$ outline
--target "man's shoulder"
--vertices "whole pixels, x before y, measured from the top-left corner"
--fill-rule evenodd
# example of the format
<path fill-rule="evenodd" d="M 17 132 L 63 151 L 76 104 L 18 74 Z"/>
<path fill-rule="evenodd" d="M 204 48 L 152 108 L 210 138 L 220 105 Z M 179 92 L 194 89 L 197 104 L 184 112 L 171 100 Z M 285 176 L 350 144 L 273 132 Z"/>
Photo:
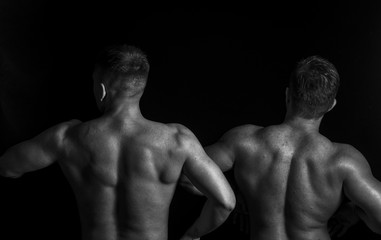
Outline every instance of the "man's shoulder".
<path fill-rule="evenodd" d="M 81 125 L 82 123 L 81 121 L 76 119 L 73 119 L 68 121 L 62 122 L 52 127 L 51 130 L 56 136 L 57 137 L 61 138 L 65 138 L 65 137 L 70 130 Z"/>
<path fill-rule="evenodd" d="M 334 146 L 334 151 L 335 155 L 337 158 L 352 159 L 352 158 L 356 159 L 363 156 L 359 150 L 358 150 L 353 146 L 349 144 L 343 143 L 332 142 L 333 148 Z"/>
<path fill-rule="evenodd" d="M 263 129 L 263 127 L 255 125 L 249 124 L 245 124 L 247 125 L 241 125 L 233 128 L 228 131 L 222 136 L 221 140 L 224 141 L 230 142 L 233 141 L 233 142 L 242 141 L 249 139 L 251 140 L 255 139 L 253 137 L 259 130 Z"/>
<path fill-rule="evenodd" d="M 184 134 L 188 134 L 192 133 L 191 130 L 184 125 L 179 123 L 167 123 L 169 124 L 165 124 L 168 128 L 179 133 Z"/>
<path fill-rule="evenodd" d="M 73 119 L 68 121 L 62 122 L 51 127 L 44 131 L 41 135 L 45 135 L 47 137 L 52 138 L 50 137 L 57 138 L 64 137 L 64 136 L 68 130 L 82 123 L 80 120 Z"/>
<path fill-rule="evenodd" d="M 335 150 L 334 155 L 339 168 L 345 173 L 349 173 L 350 171 L 350 174 L 358 171 L 362 169 L 366 169 L 370 167 L 366 159 L 362 153 L 357 149 L 353 146 L 349 144 L 337 143 L 333 143 L 334 147 L 335 145 Z"/>
<path fill-rule="evenodd" d="M 171 129 L 171 131 L 172 131 L 178 135 L 179 137 L 184 138 L 189 138 L 193 139 L 196 138 L 195 134 L 191 129 L 184 125 L 179 123 L 170 123 L 165 125 Z"/>
<path fill-rule="evenodd" d="M 245 124 L 243 125 L 242 125 L 232 128 L 230 131 L 238 133 L 242 133 L 253 132 L 257 131 L 261 129 L 263 129 L 263 127 L 261 126 L 250 124 Z"/>
<path fill-rule="evenodd" d="M 66 130 L 76 126 L 78 126 L 82 124 L 83 124 L 83 122 L 77 119 L 71 119 L 71 120 L 63 122 L 57 125 L 58 127 L 62 129 L 66 129 Z"/>
<path fill-rule="evenodd" d="M 52 150 L 59 151 L 60 151 L 64 148 L 64 144 L 68 130 L 77 125 L 80 124 L 80 120 L 69 120 L 71 121 L 62 122 L 51 127 L 47 129 L 34 138 L 34 140 L 44 144 L 47 147 Z"/>
<path fill-rule="evenodd" d="M 173 132 L 173 136 L 177 144 L 176 143 L 178 150 L 183 150 L 187 152 L 191 152 L 197 149 L 198 149 L 202 148 L 201 144 L 195 134 L 187 127 L 181 124 L 175 123 L 170 123 L 172 124 L 167 124 L 167 126 L 171 127 Z"/>

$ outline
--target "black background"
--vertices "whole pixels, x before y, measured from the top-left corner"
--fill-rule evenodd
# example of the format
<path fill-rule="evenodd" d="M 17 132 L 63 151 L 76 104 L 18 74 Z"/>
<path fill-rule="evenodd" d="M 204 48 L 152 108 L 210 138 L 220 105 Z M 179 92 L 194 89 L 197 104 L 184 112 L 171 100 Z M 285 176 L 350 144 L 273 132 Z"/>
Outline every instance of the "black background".
<path fill-rule="evenodd" d="M 333 141 L 349 143 L 361 151 L 368 160 L 376 177 L 381 180 L 381 162 L 379 158 L 381 105 L 381 13 L 381 3 L 377 1 L 356 3 L 326 3 L 294 4 L 270 2 L 266 4 L 197 6 L 185 4 L 181 6 L 124 3 L 66 2 L 13 0 L 2 0 L 0 4 L 0 91 L 1 106 L 0 133 L 0 147 L 2 151 L 13 144 L 31 137 L 54 124 L 75 118 L 83 121 L 99 116 L 92 93 L 92 65 L 96 52 L 105 45 L 117 43 L 128 43 L 140 47 L 148 54 L 151 65 L 149 80 L 141 105 L 143 115 L 147 118 L 165 123 L 178 122 L 187 126 L 196 134 L 203 145 L 213 143 L 225 132 L 235 126 L 250 123 L 263 126 L 280 123 L 285 115 L 284 93 L 290 73 L 297 61 L 310 55 L 319 55 L 333 62 L 341 75 L 342 83 L 337 97 L 338 103 L 334 110 L 325 116 L 320 131 Z M 7 236 L 0 239 L 80 239 L 80 227 L 74 196 L 57 164 L 15 180 L 1 179 L 0 201 L 1 235 Z M 177 239 L 197 214 L 203 200 L 192 196 L 179 189 L 176 195 L 171 209 L 170 238 Z M 231 223 L 231 218 L 224 226 L 204 239 L 238 239 L 243 237 Z M 360 223 L 347 233 L 343 239 L 381 239 Z"/>

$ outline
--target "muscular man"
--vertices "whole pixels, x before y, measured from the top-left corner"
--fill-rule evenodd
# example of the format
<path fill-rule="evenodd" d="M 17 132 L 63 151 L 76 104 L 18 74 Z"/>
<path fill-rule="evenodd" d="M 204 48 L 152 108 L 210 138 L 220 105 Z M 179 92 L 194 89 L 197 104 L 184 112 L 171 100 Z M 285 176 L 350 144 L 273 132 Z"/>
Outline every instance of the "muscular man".
<path fill-rule="evenodd" d="M 360 218 L 376 233 L 381 233 L 381 183 L 373 177 L 369 165 L 363 155 L 351 145 L 334 143 L 319 133 L 319 126 L 325 113 L 331 110 L 336 104 L 335 98 L 339 85 L 339 76 L 334 66 L 326 60 L 315 55 L 299 62 L 290 80 L 289 87 L 286 91 L 286 99 L 287 111 L 284 122 L 276 126 L 261 127 L 250 125 L 240 126 L 229 131 L 216 143 L 206 148 L 208 154 L 224 172 L 233 168 L 235 181 L 247 205 L 250 221 L 250 237 L 254 240 L 287 240 L 330 239 L 327 229 L 327 221 L 335 212 L 343 201 L 345 195 L 353 203 Z"/>
<path fill-rule="evenodd" d="M 0 159 L 0 174 L 7 177 L 19 177 L 23 174 L 43 168 L 57 161 L 74 190 L 80 213 L 82 229 L 82 240 L 106 240 L 139 239 L 160 240 L 167 239 L 167 230 L 169 207 L 181 173 L 187 176 L 196 187 L 208 197 L 199 217 L 181 239 L 197 239 L 222 224 L 235 206 L 235 197 L 221 170 L 206 154 L 195 136 L 185 127 L 178 124 L 162 124 L 145 119 L 140 112 L 139 103 L 148 78 L 149 64 L 145 55 L 138 49 L 130 46 L 122 45 L 108 48 L 99 57 L 94 70 L 94 92 L 98 106 L 103 113 L 101 117 L 88 122 L 70 121 L 52 127 L 31 140 L 23 142 L 9 149 Z"/>

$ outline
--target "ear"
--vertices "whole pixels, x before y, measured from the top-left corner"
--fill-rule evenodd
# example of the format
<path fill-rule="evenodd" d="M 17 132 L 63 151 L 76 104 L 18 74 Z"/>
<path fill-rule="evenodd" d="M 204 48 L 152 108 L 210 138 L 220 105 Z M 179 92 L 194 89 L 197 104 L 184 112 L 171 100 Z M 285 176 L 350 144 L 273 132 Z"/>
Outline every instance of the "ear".
<path fill-rule="evenodd" d="M 328 111 L 331 111 L 335 106 L 337 102 L 335 98 L 334 101 L 332 105 L 329 109 Z"/>
<path fill-rule="evenodd" d="M 107 94 L 106 88 L 104 84 L 102 83 L 100 83 L 102 90 L 102 96 L 100 100 L 102 102 L 105 98 Z"/>

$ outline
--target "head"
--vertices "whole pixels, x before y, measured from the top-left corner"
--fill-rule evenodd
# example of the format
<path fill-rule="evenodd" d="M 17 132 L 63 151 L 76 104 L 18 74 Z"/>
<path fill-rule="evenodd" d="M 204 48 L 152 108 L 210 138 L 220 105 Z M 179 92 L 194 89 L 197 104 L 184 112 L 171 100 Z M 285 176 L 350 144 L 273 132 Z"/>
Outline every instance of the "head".
<path fill-rule="evenodd" d="M 100 52 L 96 60 L 93 76 L 94 82 L 94 93 L 99 107 L 102 107 L 107 102 L 111 102 L 118 98 L 122 98 L 132 100 L 139 100 L 143 93 L 147 81 L 149 70 L 149 64 L 146 55 L 139 49 L 135 47 L 127 45 L 114 45 L 106 48 Z"/>
<path fill-rule="evenodd" d="M 336 102 L 335 98 L 340 84 L 339 74 L 333 64 L 326 60 L 318 56 L 311 56 L 299 62 L 290 79 L 289 87 L 286 94 L 288 110 L 294 115 L 307 119 L 318 119 L 322 117 L 335 106 Z"/>

